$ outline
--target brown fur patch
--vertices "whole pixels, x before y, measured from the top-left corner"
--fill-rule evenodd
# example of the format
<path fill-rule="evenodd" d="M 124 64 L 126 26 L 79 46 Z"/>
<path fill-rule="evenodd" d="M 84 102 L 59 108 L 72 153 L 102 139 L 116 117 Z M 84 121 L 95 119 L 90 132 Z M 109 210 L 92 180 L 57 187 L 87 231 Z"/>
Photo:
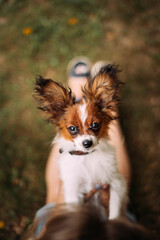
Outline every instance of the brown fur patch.
<path fill-rule="evenodd" d="M 108 127 L 110 121 L 110 117 L 99 110 L 99 108 L 91 102 L 88 102 L 86 109 L 88 116 L 87 121 L 86 119 L 85 126 L 87 130 L 88 128 L 87 133 L 90 134 L 94 134 L 100 138 L 105 137 L 107 135 Z M 93 131 L 90 127 L 93 122 L 101 123 L 100 124 L 100 129 L 97 131 Z"/>
<path fill-rule="evenodd" d="M 82 104 L 82 102 L 71 106 L 69 106 L 64 116 L 60 122 L 60 128 L 62 136 L 66 139 L 72 141 L 78 134 L 80 135 L 87 134 L 91 135 L 95 135 L 99 138 L 106 137 L 108 131 L 108 127 L 110 120 L 111 120 L 109 116 L 100 111 L 99 110 L 97 106 L 92 104 L 91 102 L 88 102 L 86 108 L 87 118 L 85 122 L 84 127 L 81 120 L 81 118 L 78 106 L 79 107 L 80 104 Z M 91 129 L 91 125 L 93 122 L 97 122 L 101 124 L 100 129 L 96 131 L 94 131 Z M 68 129 L 70 126 L 74 126 L 78 128 L 78 132 L 76 135 L 72 135 L 69 131 Z"/>
<path fill-rule="evenodd" d="M 34 90 L 34 95 L 36 99 L 39 103 L 40 105 L 39 109 L 43 110 L 47 115 L 48 116 L 48 120 L 53 123 L 58 124 L 65 111 L 69 105 L 73 105 L 74 103 L 74 99 L 75 99 L 70 89 L 65 89 L 61 84 L 54 81 L 50 79 L 45 79 L 40 76 L 36 79 L 36 86 Z"/>
<path fill-rule="evenodd" d="M 61 133 L 64 137 L 66 139 L 73 141 L 73 139 L 78 135 L 71 135 L 69 131 L 68 132 L 68 128 L 71 126 L 74 126 L 78 128 L 78 134 L 82 135 L 83 133 L 84 135 L 84 130 L 82 124 L 79 114 L 78 108 L 79 104 L 78 103 L 76 104 L 68 107 L 64 115 L 64 118 L 61 120 L 60 125 Z"/>
<path fill-rule="evenodd" d="M 84 97 L 95 105 L 99 107 L 100 110 L 108 115 L 112 119 L 116 118 L 117 116 L 117 105 L 118 105 L 120 101 L 119 94 L 120 86 L 122 83 L 117 77 L 117 73 L 120 71 L 117 66 L 113 65 L 108 65 L 104 67 L 100 70 L 100 71 L 95 77 L 94 79 L 89 82 L 88 83 L 83 89 Z"/>

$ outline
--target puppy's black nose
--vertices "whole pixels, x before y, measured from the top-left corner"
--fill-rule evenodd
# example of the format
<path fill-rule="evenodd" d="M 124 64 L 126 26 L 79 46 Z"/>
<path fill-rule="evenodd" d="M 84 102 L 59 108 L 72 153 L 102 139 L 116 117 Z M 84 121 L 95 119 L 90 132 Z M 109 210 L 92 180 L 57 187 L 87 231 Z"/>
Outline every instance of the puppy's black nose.
<path fill-rule="evenodd" d="M 82 142 L 82 143 L 85 148 L 90 148 L 93 144 L 92 140 L 87 140 L 87 139 Z"/>

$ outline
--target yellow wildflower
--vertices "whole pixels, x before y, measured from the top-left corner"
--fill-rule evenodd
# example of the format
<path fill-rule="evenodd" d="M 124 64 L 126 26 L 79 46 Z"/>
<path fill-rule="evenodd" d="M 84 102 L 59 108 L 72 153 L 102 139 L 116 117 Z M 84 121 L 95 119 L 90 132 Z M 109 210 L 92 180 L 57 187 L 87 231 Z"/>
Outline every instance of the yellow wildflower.
<path fill-rule="evenodd" d="M 31 27 L 27 27 L 23 29 L 23 34 L 26 35 L 30 35 L 32 32 L 33 31 Z"/>
<path fill-rule="evenodd" d="M 0 229 L 3 229 L 5 225 L 6 224 L 2 221 L 0 221 Z"/>
<path fill-rule="evenodd" d="M 68 19 L 68 24 L 73 25 L 77 24 L 78 20 L 77 18 L 73 17 Z"/>
<path fill-rule="evenodd" d="M 110 41 L 114 40 L 114 34 L 110 32 L 107 32 L 106 35 L 106 39 Z"/>

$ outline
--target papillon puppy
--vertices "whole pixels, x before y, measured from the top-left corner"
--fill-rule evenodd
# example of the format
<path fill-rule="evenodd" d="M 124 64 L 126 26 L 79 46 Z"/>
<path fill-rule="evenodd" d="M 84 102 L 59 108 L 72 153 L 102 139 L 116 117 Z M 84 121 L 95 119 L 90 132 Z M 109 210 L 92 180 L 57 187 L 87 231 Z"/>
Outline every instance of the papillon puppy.
<path fill-rule="evenodd" d="M 64 195 L 66 203 L 80 203 L 84 201 L 84 195 L 93 189 L 97 183 L 99 185 L 110 184 L 110 190 L 109 213 L 109 219 L 113 219 L 119 217 L 121 213 L 122 207 L 125 203 L 127 192 L 126 182 L 123 176 L 119 173 L 114 149 L 108 142 L 108 131 L 110 122 L 117 117 L 117 107 L 119 103 L 119 89 L 122 82 L 117 79 L 118 67 L 114 65 L 105 65 L 92 80 L 91 78 L 82 90 L 83 96 L 81 100 L 77 102 L 71 90 L 50 79 L 45 79 L 40 76 L 36 81 L 35 95 L 40 104 L 39 108 L 47 113 L 49 121 L 58 127 L 58 133 L 54 141 L 58 143 L 60 147 L 60 156 L 59 163 L 60 173 L 64 186 Z M 98 204 L 98 197 L 95 197 L 94 201 Z"/>

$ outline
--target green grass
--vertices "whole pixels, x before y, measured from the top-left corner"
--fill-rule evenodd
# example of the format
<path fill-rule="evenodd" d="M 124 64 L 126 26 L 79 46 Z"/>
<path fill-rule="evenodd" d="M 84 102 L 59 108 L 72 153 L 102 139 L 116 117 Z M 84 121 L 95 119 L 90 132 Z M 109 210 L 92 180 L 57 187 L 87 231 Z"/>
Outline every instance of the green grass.
<path fill-rule="evenodd" d="M 0 239 L 19 239 L 31 222 L 35 213 L 45 202 L 44 170 L 52 139 L 55 133 L 55 129 L 44 122 L 41 113 L 36 108 L 36 104 L 33 98 L 34 78 L 41 74 L 62 82 L 66 83 L 66 67 L 69 60 L 78 55 L 87 55 L 93 62 L 103 59 L 122 65 L 123 71 L 120 78 L 126 82 L 122 94 L 123 100 L 121 110 L 121 121 L 130 155 L 133 172 L 133 177 L 131 191 L 131 209 L 137 216 L 139 222 L 158 234 L 159 217 L 160 209 L 158 200 L 160 196 L 159 166 L 159 154 L 160 144 L 159 139 L 160 129 L 159 125 L 160 117 L 159 109 L 160 101 L 159 73 L 158 71 L 160 59 L 158 53 L 160 40 L 158 27 L 159 23 L 159 5 L 158 1 L 135 0 L 130 3 L 125 0 L 119 1 L 91 0 L 38 0 L 34 1 L 0 0 L 0 7 L 0 67 L 0 132 L 1 136 L 0 151 L 0 180 L 1 184 L 0 189 L 1 200 L 0 220 L 6 224 L 0 231 Z M 30 35 L 25 35 L 23 30 L 29 27 L 31 31 Z M 73 25 L 68 22 L 75 17 L 77 22 Z"/>

